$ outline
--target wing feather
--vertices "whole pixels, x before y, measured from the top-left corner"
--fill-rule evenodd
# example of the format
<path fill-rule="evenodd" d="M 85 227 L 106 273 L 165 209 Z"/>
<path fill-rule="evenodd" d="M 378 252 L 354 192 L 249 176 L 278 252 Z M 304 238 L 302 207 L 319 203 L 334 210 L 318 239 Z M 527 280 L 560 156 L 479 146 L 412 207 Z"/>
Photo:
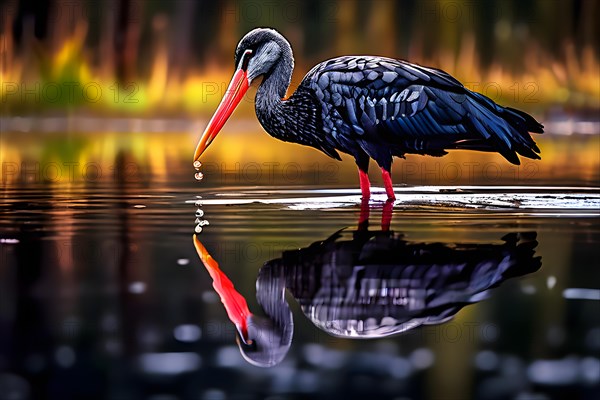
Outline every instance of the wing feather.
<path fill-rule="evenodd" d="M 469 149 L 499 152 L 512 163 L 519 164 L 517 153 L 530 158 L 538 158 L 539 149 L 528 132 L 543 133 L 543 126 L 526 113 L 514 109 L 501 107 L 483 95 L 469 90 L 454 78 L 443 71 L 389 58 L 363 56 L 359 57 L 340 57 L 320 64 L 308 73 L 301 85 L 311 88 L 322 101 L 325 128 L 335 131 L 334 137 L 342 137 L 345 144 L 359 139 L 365 152 L 382 164 L 391 164 L 391 155 L 401 156 L 406 153 L 441 155 L 448 149 Z M 387 146 L 389 151 L 376 151 L 390 160 L 377 160 L 374 149 L 378 146 Z"/>

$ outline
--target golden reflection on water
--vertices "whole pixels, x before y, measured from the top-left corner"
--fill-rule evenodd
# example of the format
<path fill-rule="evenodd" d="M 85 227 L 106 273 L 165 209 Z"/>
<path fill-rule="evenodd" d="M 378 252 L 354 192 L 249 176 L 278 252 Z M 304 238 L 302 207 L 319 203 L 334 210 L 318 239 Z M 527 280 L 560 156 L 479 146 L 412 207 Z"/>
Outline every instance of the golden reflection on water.
<path fill-rule="evenodd" d="M 192 155 L 198 132 L 143 133 L 28 133 L 3 133 L 0 139 L 0 161 L 2 165 L 2 184 L 33 183 L 69 184 L 73 183 L 153 181 L 188 180 L 193 181 Z M 406 160 L 396 159 L 393 168 L 394 183 L 414 185 L 589 185 L 596 186 L 599 178 L 600 162 L 600 135 L 535 135 L 541 151 L 542 161 L 523 158 L 520 166 L 512 165 L 497 154 L 468 151 L 453 151 L 441 158 L 408 155 Z M 313 149 L 276 140 L 261 131 L 256 121 L 250 121 L 243 130 L 236 124 L 220 134 L 204 157 L 202 171 L 207 177 L 201 185 L 219 186 L 272 185 L 306 185 L 318 187 L 356 186 L 356 168 L 351 157 L 343 156 L 345 162 L 338 162 Z M 378 169 L 372 162 L 371 178 L 376 186 L 381 184 Z"/>

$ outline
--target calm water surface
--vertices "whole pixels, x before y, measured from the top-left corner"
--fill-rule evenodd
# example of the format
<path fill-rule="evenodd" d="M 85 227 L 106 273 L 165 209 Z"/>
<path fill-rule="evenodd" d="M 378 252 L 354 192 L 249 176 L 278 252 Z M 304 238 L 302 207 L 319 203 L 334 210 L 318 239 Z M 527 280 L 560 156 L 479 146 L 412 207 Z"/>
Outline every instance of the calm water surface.
<path fill-rule="evenodd" d="M 0 294 L 0 399 L 123 399 L 396 398 L 497 399 L 596 398 L 600 389 L 600 272 L 598 265 L 600 238 L 600 191 L 588 180 L 566 187 L 546 178 L 544 188 L 510 182 L 484 186 L 397 186 L 398 201 L 390 208 L 379 194 L 362 210 L 355 185 L 298 183 L 283 188 L 273 185 L 216 185 L 208 173 L 203 182 L 194 182 L 189 164 L 176 164 L 177 178 L 128 179 L 128 156 L 118 156 L 110 179 L 49 182 L 12 172 L 18 179 L 3 183 L 0 217 Z M 210 224 L 197 236 L 256 316 L 266 317 L 273 311 L 268 304 L 290 304 L 294 336 L 282 360 L 269 369 L 255 366 L 244 360 L 236 343 L 237 329 L 228 317 L 210 276 L 197 253 L 192 239 L 198 207 Z M 279 276 L 257 285 L 263 271 L 281 271 Z M 284 298 L 276 296 L 285 285 L 289 289 Z"/>

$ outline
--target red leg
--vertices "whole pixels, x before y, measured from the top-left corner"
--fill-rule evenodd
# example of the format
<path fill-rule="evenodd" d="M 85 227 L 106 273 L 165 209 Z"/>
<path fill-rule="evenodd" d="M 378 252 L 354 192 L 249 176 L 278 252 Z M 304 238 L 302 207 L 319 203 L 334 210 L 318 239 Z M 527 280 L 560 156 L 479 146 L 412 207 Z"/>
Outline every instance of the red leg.
<path fill-rule="evenodd" d="M 389 171 L 386 170 L 382 168 L 382 175 L 384 183 L 384 186 L 389 200 L 394 200 L 396 199 L 392 183 L 391 177 Z"/>
<path fill-rule="evenodd" d="M 362 195 L 363 200 L 364 199 L 369 199 L 370 197 L 370 183 L 369 178 L 367 172 L 363 171 L 364 170 L 359 169 L 359 178 Z"/>

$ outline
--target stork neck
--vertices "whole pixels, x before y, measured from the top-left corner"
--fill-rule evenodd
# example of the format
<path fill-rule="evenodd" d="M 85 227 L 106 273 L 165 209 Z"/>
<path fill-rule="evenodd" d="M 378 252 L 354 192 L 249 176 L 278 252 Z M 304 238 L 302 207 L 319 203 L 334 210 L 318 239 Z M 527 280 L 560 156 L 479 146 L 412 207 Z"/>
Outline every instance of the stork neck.
<path fill-rule="evenodd" d="M 284 57 L 274 67 L 270 74 L 266 74 L 257 90 L 255 105 L 257 114 L 262 123 L 262 118 L 278 112 L 283 104 L 283 99 L 290 84 L 293 68 L 293 62 L 291 58 Z"/>

